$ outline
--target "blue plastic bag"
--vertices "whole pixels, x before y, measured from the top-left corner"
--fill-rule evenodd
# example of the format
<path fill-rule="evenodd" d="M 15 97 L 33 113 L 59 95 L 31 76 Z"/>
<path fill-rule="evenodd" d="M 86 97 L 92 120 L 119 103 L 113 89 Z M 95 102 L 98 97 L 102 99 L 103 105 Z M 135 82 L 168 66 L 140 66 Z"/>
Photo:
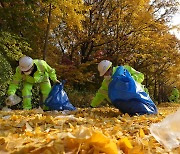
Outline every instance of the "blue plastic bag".
<path fill-rule="evenodd" d="M 127 70 L 122 66 L 120 66 L 120 68 L 119 66 L 114 74 L 113 73 L 112 80 L 109 85 L 108 90 L 108 94 L 111 101 L 113 105 L 121 111 L 121 112 L 131 114 L 129 115 L 141 114 L 139 115 L 146 114 L 155 114 L 157 113 L 157 109 L 154 103 L 149 96 L 143 89 L 141 85 L 135 81 Z"/>
<path fill-rule="evenodd" d="M 74 110 L 76 109 L 70 102 L 68 97 L 66 93 L 63 89 L 64 85 L 65 82 L 63 80 L 63 82 L 59 84 L 55 84 L 52 88 L 51 92 L 50 92 L 48 97 L 45 101 L 45 105 L 48 107 L 49 107 L 50 110 L 61 110 L 59 111 L 66 110 Z"/>

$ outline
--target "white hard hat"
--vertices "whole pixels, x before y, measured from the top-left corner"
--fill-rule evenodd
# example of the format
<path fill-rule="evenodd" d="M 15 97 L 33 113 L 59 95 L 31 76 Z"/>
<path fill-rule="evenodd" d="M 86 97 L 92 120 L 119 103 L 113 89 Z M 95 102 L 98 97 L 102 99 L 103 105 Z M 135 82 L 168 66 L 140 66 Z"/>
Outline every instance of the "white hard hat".
<path fill-rule="evenodd" d="M 98 65 L 98 70 L 100 74 L 100 76 L 103 76 L 106 72 L 112 65 L 112 62 L 111 62 L 107 60 L 102 60 Z"/>
<path fill-rule="evenodd" d="M 27 56 L 23 56 L 25 57 L 20 58 L 19 63 L 19 67 L 21 71 L 27 71 L 32 67 L 34 63 L 32 58 Z"/>

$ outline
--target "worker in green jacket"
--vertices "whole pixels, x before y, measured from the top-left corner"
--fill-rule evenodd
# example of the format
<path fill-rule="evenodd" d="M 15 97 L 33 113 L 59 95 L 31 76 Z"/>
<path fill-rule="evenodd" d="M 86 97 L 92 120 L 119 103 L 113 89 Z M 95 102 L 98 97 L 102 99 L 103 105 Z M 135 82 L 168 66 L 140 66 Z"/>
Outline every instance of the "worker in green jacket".
<path fill-rule="evenodd" d="M 13 98 L 11 96 L 15 95 L 16 91 L 18 88 L 20 82 L 23 82 L 22 96 L 23 98 L 23 109 L 32 109 L 31 99 L 32 97 L 32 93 L 31 91 L 34 84 L 38 84 L 40 85 L 40 89 L 43 96 L 43 102 L 46 99 L 51 89 L 51 86 L 49 78 L 55 83 L 55 82 L 59 82 L 57 79 L 55 71 L 55 69 L 51 68 L 44 60 L 40 60 L 36 59 L 34 61 L 31 57 L 25 56 L 19 59 L 19 65 L 16 69 L 16 72 L 9 86 L 8 91 L 9 98 Z"/>
<path fill-rule="evenodd" d="M 108 96 L 108 88 L 110 81 L 111 83 L 111 79 L 112 75 L 116 72 L 116 70 L 119 66 L 114 67 L 112 66 L 112 62 L 111 62 L 107 60 L 105 60 L 101 61 L 98 65 L 98 70 L 100 74 L 100 76 L 104 76 L 104 79 L 101 86 L 96 94 L 96 95 L 93 99 L 90 106 L 92 107 L 96 107 L 98 105 L 105 99 L 110 102 L 111 102 Z M 141 84 L 142 83 L 144 79 L 144 75 L 141 73 L 137 71 L 131 67 L 127 65 L 124 65 L 124 68 L 128 70 L 133 78 L 136 82 Z M 142 85 L 141 85 L 142 87 L 144 86 Z"/>
<path fill-rule="evenodd" d="M 170 95 L 169 100 L 171 102 L 178 102 L 179 100 L 179 90 L 175 87 L 174 87 L 171 93 L 171 97 Z"/>

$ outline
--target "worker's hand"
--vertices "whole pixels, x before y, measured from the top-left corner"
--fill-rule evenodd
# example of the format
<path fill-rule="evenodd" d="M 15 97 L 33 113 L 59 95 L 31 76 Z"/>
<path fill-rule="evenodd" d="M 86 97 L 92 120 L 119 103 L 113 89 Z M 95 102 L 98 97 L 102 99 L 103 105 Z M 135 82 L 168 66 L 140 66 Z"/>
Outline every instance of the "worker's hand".
<path fill-rule="evenodd" d="M 21 102 L 21 98 L 16 95 L 10 95 L 5 101 L 6 105 L 8 106 L 12 106 L 17 104 Z"/>
<path fill-rule="evenodd" d="M 10 95 L 10 97 L 9 95 L 5 101 L 6 105 L 8 106 L 12 106 L 14 103 L 14 95 Z"/>
<path fill-rule="evenodd" d="M 14 101 L 14 95 L 10 95 L 10 97 L 9 95 L 5 101 L 7 106 L 12 106 Z"/>
<path fill-rule="evenodd" d="M 54 83 L 57 84 L 62 83 L 58 80 L 55 80 Z"/>

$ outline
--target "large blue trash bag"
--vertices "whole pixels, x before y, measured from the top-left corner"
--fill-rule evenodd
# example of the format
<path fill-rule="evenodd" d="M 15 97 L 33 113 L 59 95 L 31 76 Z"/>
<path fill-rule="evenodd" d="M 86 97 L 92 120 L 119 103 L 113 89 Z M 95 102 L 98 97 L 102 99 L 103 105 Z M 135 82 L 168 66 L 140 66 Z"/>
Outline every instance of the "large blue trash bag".
<path fill-rule="evenodd" d="M 143 89 L 140 84 L 135 81 L 130 74 L 123 66 L 119 66 L 116 71 L 113 75 L 112 77 L 112 81 L 110 83 L 108 89 L 108 94 L 111 101 L 113 105 L 121 111 L 121 112 L 130 114 L 131 115 L 140 114 L 138 115 L 147 114 L 157 114 L 157 110 L 156 106 L 149 96 Z"/>
<path fill-rule="evenodd" d="M 63 82 L 59 84 L 59 83 L 54 85 L 52 88 L 51 92 L 49 93 L 48 97 L 45 101 L 45 105 L 48 107 L 49 107 L 50 110 L 61 110 L 59 111 L 66 110 L 75 110 L 76 108 L 71 104 L 67 95 L 63 88 L 64 88 L 64 85 L 65 81 L 63 81 Z"/>

